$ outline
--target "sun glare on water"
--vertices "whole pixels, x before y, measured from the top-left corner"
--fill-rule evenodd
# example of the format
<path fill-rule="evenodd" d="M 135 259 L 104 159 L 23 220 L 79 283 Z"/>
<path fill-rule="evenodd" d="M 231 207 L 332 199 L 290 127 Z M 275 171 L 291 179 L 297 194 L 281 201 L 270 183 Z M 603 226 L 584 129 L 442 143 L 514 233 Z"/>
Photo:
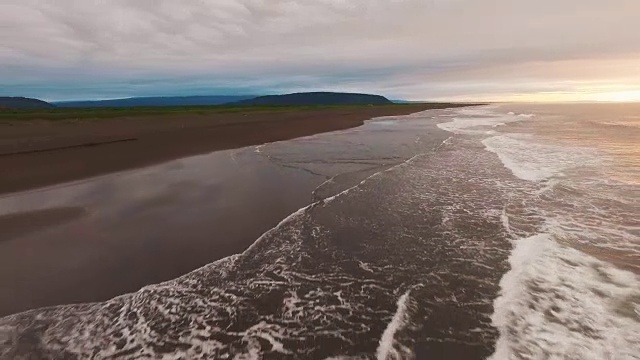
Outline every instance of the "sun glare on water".
<path fill-rule="evenodd" d="M 584 88 L 572 89 L 564 91 L 557 91 L 511 94 L 495 94 L 484 96 L 480 96 L 453 98 L 444 98 L 439 100 L 448 101 L 467 101 L 490 102 L 526 102 L 549 103 L 595 102 L 640 102 L 640 89 L 630 88 L 617 89 L 613 86 L 608 86 L 605 88 Z"/>
<path fill-rule="evenodd" d="M 614 90 L 587 89 L 583 90 L 566 91 L 550 92 L 545 92 L 529 94 L 520 94 L 504 96 L 502 100 L 518 102 L 640 102 L 640 90 Z"/>

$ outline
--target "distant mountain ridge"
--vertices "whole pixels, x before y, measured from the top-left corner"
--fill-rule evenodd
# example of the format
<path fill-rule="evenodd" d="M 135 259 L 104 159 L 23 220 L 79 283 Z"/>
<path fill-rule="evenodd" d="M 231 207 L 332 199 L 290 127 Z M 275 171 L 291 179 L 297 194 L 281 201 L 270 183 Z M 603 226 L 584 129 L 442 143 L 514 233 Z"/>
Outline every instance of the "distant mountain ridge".
<path fill-rule="evenodd" d="M 37 99 L 22 97 L 0 97 L 0 108 L 11 109 L 42 109 L 55 108 L 55 105 L 49 103 L 41 100 Z"/>
<path fill-rule="evenodd" d="M 255 95 L 222 95 L 218 96 L 186 96 L 164 97 L 138 97 L 104 100 L 82 101 L 66 101 L 54 102 L 55 106 L 66 108 L 71 108 L 88 107 L 92 108 L 107 107 L 147 107 L 180 106 L 196 106 L 219 105 L 255 98 Z"/>
<path fill-rule="evenodd" d="M 380 105 L 393 104 L 394 102 L 382 96 L 369 94 L 332 92 L 302 92 L 289 94 L 260 96 L 250 95 L 185 96 L 165 97 L 139 97 L 105 100 L 59 101 L 51 103 L 36 99 L 21 97 L 0 97 L 0 109 L 39 109 L 62 108 L 108 108 L 149 107 L 199 106 L 231 105 L 236 106 L 272 105 L 279 106 L 303 106 L 326 105 Z"/>
<path fill-rule="evenodd" d="M 390 104 L 394 103 L 382 96 L 377 95 L 354 93 L 324 92 L 305 92 L 303 93 L 296 93 L 280 95 L 270 95 L 257 97 L 252 99 L 244 100 L 233 103 L 235 105 L 300 105 L 304 106 L 309 105 L 377 105 Z"/>

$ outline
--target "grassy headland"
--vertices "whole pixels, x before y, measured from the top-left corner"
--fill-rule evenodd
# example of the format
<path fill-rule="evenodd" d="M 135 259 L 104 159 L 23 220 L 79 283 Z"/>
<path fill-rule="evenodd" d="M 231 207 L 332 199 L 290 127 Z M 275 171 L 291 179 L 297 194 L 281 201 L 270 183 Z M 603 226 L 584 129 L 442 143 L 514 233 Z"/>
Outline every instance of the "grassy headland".
<path fill-rule="evenodd" d="M 292 112 L 318 110 L 357 110 L 371 107 L 389 109 L 401 109 L 418 105 L 434 109 L 447 107 L 468 106 L 468 104 L 434 103 L 412 104 L 360 105 L 319 105 L 301 106 L 279 105 L 232 105 L 198 106 L 152 107 L 77 108 L 22 109 L 5 109 L 0 111 L 0 121 L 5 122 L 30 121 L 36 120 L 59 121 L 71 122 L 76 121 L 157 116 L 181 115 L 185 116 L 192 115 L 204 116 L 224 114 L 243 113 L 249 114 L 264 113 Z"/>

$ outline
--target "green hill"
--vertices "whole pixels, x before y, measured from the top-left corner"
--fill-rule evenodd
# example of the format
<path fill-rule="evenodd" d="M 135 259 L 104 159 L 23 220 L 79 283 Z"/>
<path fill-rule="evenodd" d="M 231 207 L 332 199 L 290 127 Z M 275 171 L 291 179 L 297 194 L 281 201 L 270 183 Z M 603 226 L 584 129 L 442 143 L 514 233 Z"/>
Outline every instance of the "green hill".
<path fill-rule="evenodd" d="M 55 108 L 55 106 L 51 104 L 41 100 L 29 98 L 21 97 L 0 97 L 0 109 L 40 109 Z"/>
<path fill-rule="evenodd" d="M 234 105 L 274 105 L 291 106 L 300 105 L 304 106 L 323 105 L 379 105 L 392 104 L 392 102 L 383 96 L 366 94 L 350 93 L 324 92 L 309 92 L 305 93 L 297 93 L 281 95 L 276 95 L 262 96 L 251 99 L 235 102 Z"/>
<path fill-rule="evenodd" d="M 118 99 L 106 100 L 82 101 L 63 101 L 54 103 L 57 107 L 72 108 L 100 108 L 109 107 L 113 108 L 120 107 L 164 107 L 187 106 L 203 106 L 220 105 L 254 98 L 256 95 L 249 95 L 235 96 L 184 96 L 162 97 L 139 97 Z"/>

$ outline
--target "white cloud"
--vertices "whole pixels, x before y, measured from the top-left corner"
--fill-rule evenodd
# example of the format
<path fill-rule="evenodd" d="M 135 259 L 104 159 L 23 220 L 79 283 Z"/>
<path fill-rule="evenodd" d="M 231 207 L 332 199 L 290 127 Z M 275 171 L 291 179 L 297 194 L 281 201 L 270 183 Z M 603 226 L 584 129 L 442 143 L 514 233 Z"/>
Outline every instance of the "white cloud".
<path fill-rule="evenodd" d="M 438 83 L 447 94 L 447 83 L 482 83 L 498 78 L 504 83 L 530 76 L 534 80 L 566 79 L 561 65 L 574 60 L 572 80 L 592 80 L 609 76 L 605 68 L 597 75 L 587 69 L 599 61 L 627 61 L 640 55 L 640 33 L 637 25 L 640 3 L 636 0 L 484 0 L 72 0 L 4 0 L 0 5 L 0 77 L 5 80 L 0 91 L 61 87 L 71 88 L 86 83 L 127 86 L 128 82 L 164 78 L 167 88 L 181 82 L 187 87 L 191 78 L 207 79 L 212 86 L 231 86 L 250 86 L 257 83 L 266 88 L 323 87 L 389 89 L 400 95 L 422 88 L 429 89 L 425 96 L 438 95 Z"/>

